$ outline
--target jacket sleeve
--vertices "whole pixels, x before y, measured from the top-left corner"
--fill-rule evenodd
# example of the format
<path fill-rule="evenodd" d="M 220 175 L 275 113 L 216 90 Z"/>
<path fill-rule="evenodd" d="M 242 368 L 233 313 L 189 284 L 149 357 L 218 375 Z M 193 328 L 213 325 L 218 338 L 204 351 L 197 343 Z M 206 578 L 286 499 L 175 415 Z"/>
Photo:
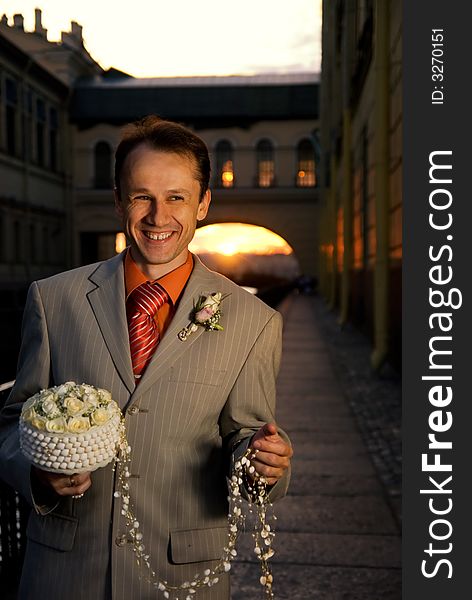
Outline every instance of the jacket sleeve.
<path fill-rule="evenodd" d="M 27 501 L 34 505 L 30 484 L 30 477 L 31 465 L 23 455 L 20 447 L 18 425 L 22 405 L 25 400 L 40 390 L 49 387 L 50 375 L 50 356 L 46 318 L 37 283 L 35 281 L 29 288 L 23 319 L 21 348 L 18 362 L 17 377 L 13 388 L 0 415 L 0 475 L 5 481 L 24 496 Z"/>
<path fill-rule="evenodd" d="M 242 456 L 249 446 L 253 435 L 267 422 L 277 422 L 275 416 L 276 392 L 276 379 L 280 365 L 281 355 L 282 329 L 282 318 L 279 313 L 274 312 L 260 333 L 246 359 L 231 391 L 220 418 L 220 428 L 223 439 L 231 454 L 231 465 Z M 268 498 L 273 501 L 285 495 L 288 487 L 290 476 L 290 468 L 285 474 L 272 488 Z M 280 436 L 290 443 L 288 435 L 278 427 Z"/>

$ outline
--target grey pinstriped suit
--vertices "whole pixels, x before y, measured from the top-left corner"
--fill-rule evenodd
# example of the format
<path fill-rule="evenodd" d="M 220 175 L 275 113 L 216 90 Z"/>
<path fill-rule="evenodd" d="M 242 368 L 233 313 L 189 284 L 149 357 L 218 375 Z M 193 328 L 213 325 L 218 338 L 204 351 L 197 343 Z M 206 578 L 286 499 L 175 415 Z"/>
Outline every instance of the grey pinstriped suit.
<path fill-rule="evenodd" d="M 261 425 L 274 420 L 275 378 L 280 358 L 281 319 L 279 314 L 222 276 L 206 269 L 198 259 L 173 319 L 138 387 L 135 388 L 130 358 L 124 292 L 123 254 L 107 261 L 73 270 L 33 284 L 28 296 L 17 380 L 2 417 L 0 432 L 0 456 L 2 477 L 31 500 L 29 469 L 18 448 L 17 419 L 22 401 L 40 389 L 72 380 L 109 389 L 125 413 L 128 438 L 132 447 L 131 496 L 152 562 L 159 574 L 175 584 L 191 578 L 220 556 L 226 537 L 226 477 L 231 450 L 241 454 L 251 436 Z M 114 485 L 112 468 L 107 467 L 92 473 L 93 485 L 81 500 L 64 499 L 52 513 L 42 516 L 33 511 L 28 526 L 28 543 L 20 593 L 20 599 L 121 600 L 157 598 L 156 592 L 139 575 L 131 549 L 125 539 L 119 501 L 113 498 Z M 222 332 L 208 332 L 201 328 L 182 343 L 176 335 L 187 323 L 193 303 L 200 295 L 218 291 L 230 295 L 222 302 Z M 230 596 L 227 576 L 217 586 L 197 593 L 197 600 L 224 600 Z M 288 475 L 271 492 L 273 500 L 286 493 Z"/>

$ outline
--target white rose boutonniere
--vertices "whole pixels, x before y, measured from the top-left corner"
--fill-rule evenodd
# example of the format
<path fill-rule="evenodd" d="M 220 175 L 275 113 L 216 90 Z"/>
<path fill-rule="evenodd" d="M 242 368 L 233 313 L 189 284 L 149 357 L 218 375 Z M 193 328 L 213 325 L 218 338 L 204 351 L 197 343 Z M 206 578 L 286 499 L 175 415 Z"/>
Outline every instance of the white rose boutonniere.
<path fill-rule="evenodd" d="M 195 304 L 190 316 L 191 321 L 188 326 L 183 328 L 179 333 L 178 336 L 181 341 L 185 341 L 193 332 L 197 331 L 198 326 L 202 326 L 208 331 L 218 330 L 222 332 L 223 328 L 219 323 L 221 316 L 220 304 L 227 296 L 223 296 L 221 292 L 215 292 L 206 296 L 201 296 Z"/>

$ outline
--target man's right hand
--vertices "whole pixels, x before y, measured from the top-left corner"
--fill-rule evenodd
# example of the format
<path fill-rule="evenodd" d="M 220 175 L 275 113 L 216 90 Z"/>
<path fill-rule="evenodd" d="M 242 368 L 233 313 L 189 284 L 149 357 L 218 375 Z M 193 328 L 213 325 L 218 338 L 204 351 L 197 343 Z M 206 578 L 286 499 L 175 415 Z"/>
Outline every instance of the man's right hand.
<path fill-rule="evenodd" d="M 33 469 L 34 477 L 44 486 L 61 496 L 79 496 L 89 489 L 92 484 L 90 472 L 81 473 L 79 474 L 67 475 L 45 471 L 35 467 Z"/>

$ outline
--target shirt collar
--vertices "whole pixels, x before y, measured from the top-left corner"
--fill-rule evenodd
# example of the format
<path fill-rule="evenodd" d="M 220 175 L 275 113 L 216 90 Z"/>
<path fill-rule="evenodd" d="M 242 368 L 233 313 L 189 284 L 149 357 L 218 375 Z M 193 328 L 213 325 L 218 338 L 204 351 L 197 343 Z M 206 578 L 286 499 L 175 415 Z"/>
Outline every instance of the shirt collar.
<path fill-rule="evenodd" d="M 186 262 L 181 265 L 164 276 L 153 281 L 159 283 L 160 286 L 164 288 L 172 302 L 174 306 L 179 298 L 188 280 L 193 269 L 194 264 L 193 255 L 188 251 Z M 124 264 L 126 299 L 140 285 L 149 280 L 141 271 L 131 255 L 130 249 L 128 247 L 125 257 L 125 266 Z"/>

